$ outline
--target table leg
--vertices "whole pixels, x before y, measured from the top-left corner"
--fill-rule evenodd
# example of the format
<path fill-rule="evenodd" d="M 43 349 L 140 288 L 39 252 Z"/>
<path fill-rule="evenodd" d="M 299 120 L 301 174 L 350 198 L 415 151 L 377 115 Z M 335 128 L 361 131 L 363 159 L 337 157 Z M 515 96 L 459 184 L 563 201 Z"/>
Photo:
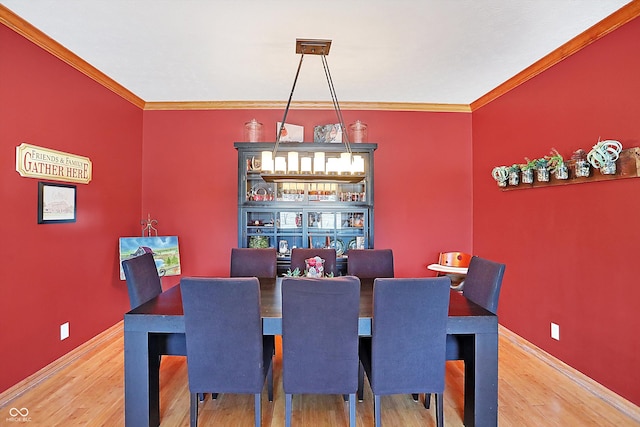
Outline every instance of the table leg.
<path fill-rule="evenodd" d="M 498 338 L 497 333 L 476 334 L 473 349 L 465 352 L 465 378 L 464 421 L 465 427 L 473 427 L 498 426 Z"/>
<path fill-rule="evenodd" d="M 125 402 L 125 425 L 132 427 L 147 426 L 156 427 L 160 425 L 159 396 L 159 361 L 158 352 L 151 336 L 147 332 L 127 331 L 125 326 L 124 340 Z"/>

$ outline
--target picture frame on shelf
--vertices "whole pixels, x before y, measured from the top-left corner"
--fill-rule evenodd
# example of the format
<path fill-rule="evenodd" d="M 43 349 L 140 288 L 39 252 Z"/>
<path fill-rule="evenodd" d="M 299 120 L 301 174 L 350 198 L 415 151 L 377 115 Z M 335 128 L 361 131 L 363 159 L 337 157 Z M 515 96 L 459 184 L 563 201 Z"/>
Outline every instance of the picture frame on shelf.
<path fill-rule="evenodd" d="M 38 206 L 37 210 L 38 220 L 38 224 L 65 223 L 72 223 L 76 222 L 76 202 L 77 197 L 75 185 L 45 182 L 38 182 Z"/>
<path fill-rule="evenodd" d="M 304 138 L 304 126 L 296 125 L 285 123 L 280 136 L 279 142 L 303 142 Z M 281 122 L 277 122 L 276 131 L 276 137 L 279 130 L 281 126 Z"/>
<path fill-rule="evenodd" d="M 337 124 L 330 124 L 315 126 L 314 129 L 314 142 L 319 143 L 343 143 L 341 124 Z"/>

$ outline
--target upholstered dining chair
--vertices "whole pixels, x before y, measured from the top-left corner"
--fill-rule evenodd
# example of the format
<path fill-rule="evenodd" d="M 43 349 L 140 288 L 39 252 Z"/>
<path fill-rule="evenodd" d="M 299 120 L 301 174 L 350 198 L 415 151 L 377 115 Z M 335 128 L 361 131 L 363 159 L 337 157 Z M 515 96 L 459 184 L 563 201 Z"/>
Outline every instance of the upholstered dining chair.
<path fill-rule="evenodd" d="M 463 295 L 468 299 L 490 311 L 495 314 L 497 313 L 500 291 L 506 265 L 488 260 L 477 256 L 473 256 L 470 261 L 463 291 Z M 460 360 L 465 347 L 465 341 L 469 342 L 468 337 L 451 335 L 447 337 L 447 360 Z"/>
<path fill-rule="evenodd" d="M 162 291 L 161 280 L 158 274 L 157 268 L 152 253 L 145 253 L 142 255 L 121 261 L 126 280 L 131 310 L 159 295 Z M 184 355 L 186 351 L 185 338 L 183 334 L 166 334 L 158 333 L 152 335 L 152 343 L 159 354 L 174 355 Z"/>
<path fill-rule="evenodd" d="M 256 277 L 260 278 L 277 276 L 277 256 L 275 248 L 231 248 L 230 277 Z"/>
<path fill-rule="evenodd" d="M 355 427 L 355 403 L 359 370 L 358 351 L 358 326 L 360 291 L 360 280 L 352 275 L 342 277 L 321 279 L 285 277 L 282 282 L 282 298 L 283 388 L 285 395 L 285 427 L 291 427 L 292 394 L 333 394 L 348 395 L 349 407 L 349 425 Z"/>
<path fill-rule="evenodd" d="M 187 365 L 190 396 L 190 426 L 197 427 L 198 413 L 198 394 L 211 392 L 222 393 L 254 394 L 255 426 L 259 427 L 261 423 L 261 394 L 266 379 L 269 401 L 273 401 L 273 382 L 272 363 L 274 347 L 274 336 L 263 336 L 260 306 L 260 289 L 259 280 L 255 277 L 247 278 L 181 278 L 181 288 L 187 348 Z"/>
<path fill-rule="evenodd" d="M 135 308 L 162 293 L 161 281 L 157 269 L 152 253 L 147 252 L 142 255 L 121 261 L 126 280 L 130 304 L 131 309 Z"/>
<path fill-rule="evenodd" d="M 291 251 L 291 270 L 295 270 L 297 267 L 302 272 L 306 269 L 305 260 L 317 256 L 325 260 L 324 267 L 325 276 L 331 273 L 337 276 L 336 265 L 336 250 L 332 248 L 293 248 Z"/>
<path fill-rule="evenodd" d="M 465 297 L 495 314 L 497 313 L 500 292 L 506 265 L 485 259 L 474 255 L 470 261 L 463 291 Z M 474 342 L 471 337 L 462 335 L 447 335 L 446 348 L 446 360 L 465 360 L 465 379 L 464 383 L 465 391 L 465 396 L 473 396 L 473 390 L 466 389 L 472 386 L 468 380 L 475 370 L 472 354 Z M 425 407 L 429 405 L 430 397 L 427 393 L 425 397 Z"/>
<path fill-rule="evenodd" d="M 360 278 L 368 278 L 372 279 L 379 278 L 394 278 L 394 272 L 393 253 L 391 249 L 352 249 L 348 251 L 348 274 L 356 276 Z"/>
<path fill-rule="evenodd" d="M 414 393 L 436 393 L 436 420 L 439 427 L 444 425 L 443 397 L 445 381 L 446 330 L 448 315 L 450 280 L 447 276 L 438 278 L 381 278 L 375 280 L 373 292 L 373 312 L 372 335 L 370 339 L 360 341 L 360 359 L 370 383 L 374 398 L 374 415 L 376 427 L 381 426 L 381 395 Z"/>

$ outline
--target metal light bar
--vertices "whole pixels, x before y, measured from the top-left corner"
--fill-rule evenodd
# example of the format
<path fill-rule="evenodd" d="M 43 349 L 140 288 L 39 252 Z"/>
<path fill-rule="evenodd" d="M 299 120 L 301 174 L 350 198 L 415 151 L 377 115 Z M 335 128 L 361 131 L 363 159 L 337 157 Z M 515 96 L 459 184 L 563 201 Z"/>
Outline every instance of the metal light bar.
<path fill-rule="evenodd" d="M 329 53 L 332 41 L 324 39 L 296 39 L 296 53 L 301 55 L 289 97 L 277 135 L 272 154 L 273 159 L 276 159 L 276 155 L 279 147 L 280 140 L 286 121 L 302 64 L 305 54 L 314 55 L 320 55 L 328 85 L 332 101 L 341 129 L 343 142 L 347 153 L 352 154 L 351 147 L 349 142 L 348 135 L 333 83 L 326 57 Z M 286 174 L 262 173 L 261 176 L 266 182 L 303 181 L 328 182 L 334 181 L 351 182 L 358 182 L 365 177 L 355 174 L 348 178 L 343 175 L 300 174 L 293 177 Z"/>

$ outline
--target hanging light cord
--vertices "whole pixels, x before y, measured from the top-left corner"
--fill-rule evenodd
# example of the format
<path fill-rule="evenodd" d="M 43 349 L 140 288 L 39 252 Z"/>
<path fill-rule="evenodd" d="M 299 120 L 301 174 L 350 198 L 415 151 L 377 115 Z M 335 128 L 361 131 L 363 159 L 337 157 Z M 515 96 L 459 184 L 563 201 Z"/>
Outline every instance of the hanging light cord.
<path fill-rule="evenodd" d="M 344 121 L 335 90 L 325 54 L 321 54 L 322 62 L 330 92 L 334 108 L 336 112 L 339 123 L 341 127 L 342 139 L 348 153 L 352 153 L 345 126 Z M 280 140 L 286 121 L 287 116 L 302 64 L 304 56 L 304 50 L 301 55 L 298 67 L 295 76 L 293 84 L 287 104 L 285 109 L 283 118 L 279 128 L 273 152 L 273 157 L 275 159 Z"/>
<path fill-rule="evenodd" d="M 335 90 L 327 62 L 326 55 L 321 55 L 321 56 L 324 69 L 331 95 L 333 104 L 340 124 L 344 144 L 348 153 L 350 154 L 352 153 L 347 134 L 342 113 L 340 108 Z"/>
<path fill-rule="evenodd" d="M 277 136 L 273 152 L 273 158 L 275 158 L 276 154 L 279 144 L 281 135 L 284 128 L 287 116 L 295 88 L 300 71 L 304 56 L 304 51 L 301 55 L 299 63 L 294 80 L 290 95 L 285 109 L 284 114 Z"/>

